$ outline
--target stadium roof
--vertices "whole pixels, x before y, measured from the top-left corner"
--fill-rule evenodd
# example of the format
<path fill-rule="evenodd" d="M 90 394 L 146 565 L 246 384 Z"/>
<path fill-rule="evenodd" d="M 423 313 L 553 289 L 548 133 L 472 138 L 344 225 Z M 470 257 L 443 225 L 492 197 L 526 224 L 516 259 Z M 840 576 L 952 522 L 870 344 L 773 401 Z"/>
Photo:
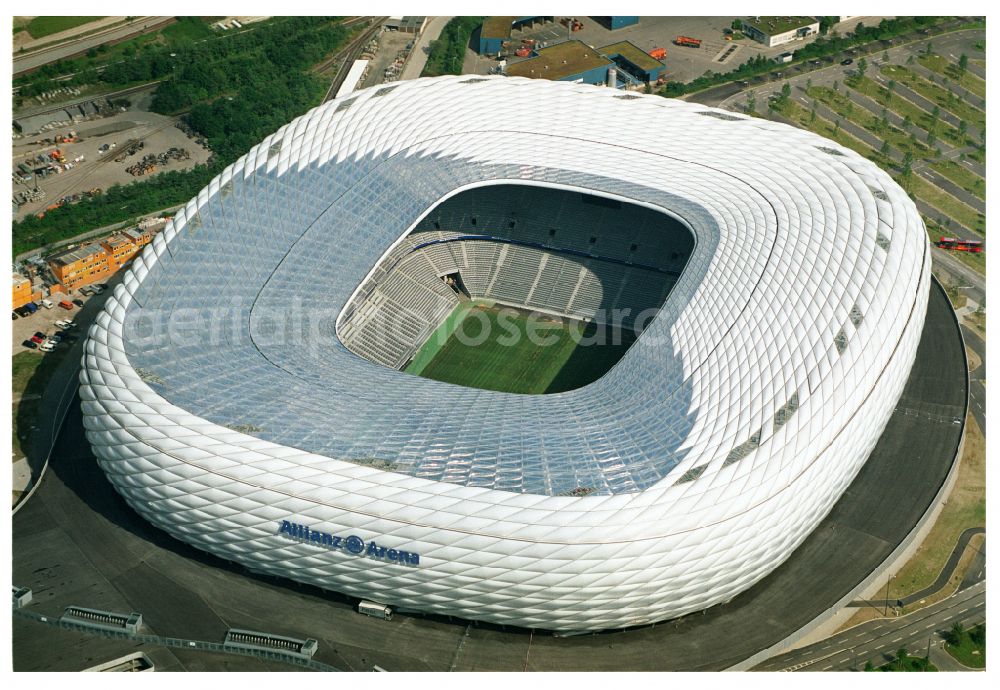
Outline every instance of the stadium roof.
<path fill-rule="evenodd" d="M 415 609 L 558 630 L 587 630 L 647 623 L 725 602 L 778 566 L 819 522 L 863 465 L 896 405 L 914 357 L 926 309 L 930 263 L 926 234 L 915 206 L 888 174 L 851 150 L 800 129 L 675 100 L 548 80 L 462 76 L 401 82 L 324 104 L 269 136 L 211 182 L 136 259 L 89 332 L 80 389 L 88 437 L 104 470 L 135 509 L 178 538 L 252 568 Z M 674 215 L 689 227 L 697 242 L 687 267 L 658 313 L 624 358 L 600 380 L 573 391 L 542 396 L 504 394 L 434 382 L 374 364 L 349 352 L 336 337 L 336 317 L 383 255 L 442 199 L 472 186 L 513 183 L 555 187 L 604 195 Z M 285 521 L 420 555 L 420 567 L 361 568 L 345 554 L 286 540 L 278 531 Z M 579 486 L 595 488 L 583 499 L 558 495 Z"/>

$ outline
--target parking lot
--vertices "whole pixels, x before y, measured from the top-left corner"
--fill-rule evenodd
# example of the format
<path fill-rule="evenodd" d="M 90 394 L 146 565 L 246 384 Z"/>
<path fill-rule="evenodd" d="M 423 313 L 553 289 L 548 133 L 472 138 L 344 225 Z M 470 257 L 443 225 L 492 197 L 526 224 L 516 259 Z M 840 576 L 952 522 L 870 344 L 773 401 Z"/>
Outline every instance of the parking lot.
<path fill-rule="evenodd" d="M 19 181 L 15 175 L 12 179 L 12 198 L 19 193 L 29 195 L 36 188 L 45 194 L 20 206 L 13 218 L 18 221 L 30 213 L 38 213 L 64 197 L 87 194 L 96 189 L 103 191 L 116 184 L 128 184 L 164 170 L 185 170 L 207 161 L 212 153 L 176 126 L 177 118 L 168 117 L 142 109 L 148 105 L 148 98 L 138 98 L 128 110 L 110 116 L 67 125 L 37 134 L 28 134 L 13 140 L 12 159 L 14 172 L 18 174 L 18 165 L 22 163 L 33 170 L 44 166 L 38 158 L 54 163 L 49 155 L 58 148 L 72 168 L 51 172 L 46 176 L 32 174 L 29 181 Z M 156 162 L 156 169 L 148 169 L 141 176 L 130 173 L 129 168 L 141 162 L 144 156 L 165 154 L 172 149 L 174 155 Z M 54 143 L 44 141 L 57 135 L 67 135 L 74 130 L 80 141 L 69 143 Z M 120 161 L 116 161 L 130 142 L 142 142 L 142 149 Z"/>
<path fill-rule="evenodd" d="M 30 316 L 22 317 L 12 321 L 13 349 L 14 354 L 32 349 L 24 346 L 23 341 L 30 340 L 37 331 L 49 337 L 61 329 L 54 322 L 64 320 L 75 321 L 77 313 L 82 309 L 76 303 L 68 310 L 59 306 L 59 302 L 63 300 L 79 300 L 85 304 L 90 297 L 74 289 L 71 294 L 63 296 L 57 293 L 47 299 L 54 304 L 50 310 L 39 305 L 38 311 Z M 78 323 L 77 327 L 69 329 L 70 334 L 81 338 L 85 332 L 83 325 Z M 64 341 L 56 346 L 56 351 L 67 349 L 72 340 L 72 336 L 68 342 Z M 36 349 L 39 355 L 43 354 Z"/>
<path fill-rule="evenodd" d="M 663 61 L 666 66 L 666 80 L 686 82 L 710 72 L 729 72 L 759 53 L 771 59 L 786 51 L 794 51 L 816 39 L 815 35 L 772 48 L 747 38 L 729 42 L 723 37 L 736 17 L 669 17 L 643 16 L 638 24 L 612 31 L 603 22 L 604 18 L 577 17 L 584 27 L 574 33 L 560 23 L 561 17 L 556 17 L 554 22 L 539 23 L 512 31 L 511 46 L 520 45 L 523 39 L 533 39 L 542 47 L 570 40 L 579 40 L 595 48 L 627 39 L 647 53 L 654 48 L 666 48 L 667 54 Z M 496 60 L 476 53 L 470 49 L 467 53 L 464 68 L 465 73 L 487 74 L 498 65 Z M 859 21 L 874 25 L 883 17 L 862 17 L 842 23 L 836 27 L 841 34 L 851 31 Z M 673 42 L 678 35 L 701 40 L 699 48 L 679 46 Z M 513 64 L 527 58 L 510 57 L 507 64 Z"/>

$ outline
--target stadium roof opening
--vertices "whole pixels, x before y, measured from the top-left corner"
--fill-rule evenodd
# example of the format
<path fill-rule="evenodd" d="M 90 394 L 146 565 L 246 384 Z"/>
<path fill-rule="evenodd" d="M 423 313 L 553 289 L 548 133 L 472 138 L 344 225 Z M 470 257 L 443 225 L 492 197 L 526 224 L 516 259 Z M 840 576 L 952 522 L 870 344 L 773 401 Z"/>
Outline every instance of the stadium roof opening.
<path fill-rule="evenodd" d="M 431 208 L 410 234 L 372 269 L 338 319 L 338 335 L 349 350 L 374 362 L 448 382 L 500 391 L 543 393 L 571 390 L 594 381 L 621 358 L 655 316 L 680 276 L 694 245 L 689 229 L 668 213 L 609 197 L 536 185 L 496 184 L 465 189 Z M 537 336 L 539 322 L 552 332 L 550 339 Z"/>

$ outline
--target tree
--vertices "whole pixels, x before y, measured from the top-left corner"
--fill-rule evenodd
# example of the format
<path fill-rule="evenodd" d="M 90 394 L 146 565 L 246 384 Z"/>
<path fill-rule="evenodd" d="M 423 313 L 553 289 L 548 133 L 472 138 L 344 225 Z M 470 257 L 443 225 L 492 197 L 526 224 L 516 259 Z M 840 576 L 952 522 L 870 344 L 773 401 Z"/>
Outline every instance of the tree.
<path fill-rule="evenodd" d="M 889 62 L 890 58 L 888 50 L 886 50 L 883 55 L 883 63 L 887 64 Z"/>
<path fill-rule="evenodd" d="M 928 146 L 934 146 L 936 140 L 936 136 L 934 132 L 930 131 L 927 136 L 926 143 L 927 141 Z"/>
<path fill-rule="evenodd" d="M 867 660 L 864 667 L 864 671 L 867 672 L 873 672 L 875 669 L 871 661 L 872 660 Z"/>
<path fill-rule="evenodd" d="M 786 101 L 787 101 L 791 94 L 791 88 L 790 84 L 786 81 L 783 85 L 781 91 L 781 98 Z"/>
<path fill-rule="evenodd" d="M 904 130 L 909 130 L 912 126 L 913 123 L 911 117 L 907 114 L 904 118 L 902 125 Z"/>
<path fill-rule="evenodd" d="M 958 63 L 958 69 L 960 74 L 964 74 L 967 70 L 968 66 L 968 56 L 963 53 L 960 57 Z"/>
<path fill-rule="evenodd" d="M 891 150 L 890 143 L 886 140 L 884 140 L 880 149 L 880 153 L 885 157 L 889 157 Z"/>
<path fill-rule="evenodd" d="M 955 645 L 959 645 L 965 633 L 964 625 L 960 622 L 955 622 L 946 635 L 946 641 L 950 644 Z"/>
<path fill-rule="evenodd" d="M 806 89 L 807 93 L 812 87 L 812 81 L 811 77 L 808 77 L 806 83 Z"/>
<path fill-rule="evenodd" d="M 909 179 L 912 173 L 913 153 L 909 150 L 904 153 L 903 163 L 901 170 L 901 174 L 904 179 Z"/>
<path fill-rule="evenodd" d="M 868 63 L 865 57 L 861 57 L 858 61 L 857 66 L 857 72 L 859 79 L 864 77 L 868 67 Z"/>
<path fill-rule="evenodd" d="M 735 18 L 731 24 L 731 30 L 738 31 L 742 30 L 742 20 Z"/>
<path fill-rule="evenodd" d="M 935 155 L 939 160 L 942 156 L 942 151 L 940 147 L 936 147 L 935 150 Z"/>
<path fill-rule="evenodd" d="M 889 80 L 886 85 L 886 86 L 888 92 L 888 96 L 887 101 L 891 101 L 892 96 L 896 87 L 896 83 L 895 80 Z"/>
<path fill-rule="evenodd" d="M 831 28 L 837 24 L 837 16 L 821 16 L 819 29 L 821 35 L 825 36 L 829 33 Z"/>
<path fill-rule="evenodd" d="M 906 61 L 906 65 L 911 66 L 915 63 L 915 58 L 913 54 L 910 54 Z"/>
<path fill-rule="evenodd" d="M 840 128 L 841 120 L 838 118 L 835 120 L 833 133 L 836 134 L 839 132 Z"/>
<path fill-rule="evenodd" d="M 897 650 L 897 656 L 898 668 L 901 670 L 908 660 L 908 652 L 905 648 L 901 648 Z"/>
<path fill-rule="evenodd" d="M 959 130 L 960 134 L 964 137 L 966 135 L 968 127 L 966 120 L 960 120 L 959 125 Z"/>
<path fill-rule="evenodd" d="M 933 120 L 937 121 L 940 116 L 940 110 L 939 106 L 935 104 L 933 108 L 931 113 L 932 117 Z"/>
<path fill-rule="evenodd" d="M 752 114 L 756 112 L 756 103 L 755 92 L 752 91 L 747 93 L 747 107 L 746 105 L 747 112 Z"/>
<path fill-rule="evenodd" d="M 985 644 L 986 636 L 986 626 L 984 622 L 975 626 L 970 632 L 970 639 L 976 644 L 981 646 Z M 983 305 L 980 305 L 979 309 L 984 309 Z"/>
<path fill-rule="evenodd" d="M 931 42 L 927 42 L 925 47 L 925 51 L 924 51 L 926 55 L 930 55 L 933 54 L 933 46 Z"/>
<path fill-rule="evenodd" d="M 809 116 L 810 123 L 814 123 L 817 117 L 817 108 L 815 100 L 810 111 L 810 118 Z"/>
<path fill-rule="evenodd" d="M 832 85 L 832 88 L 835 92 L 839 90 L 839 82 L 835 80 Z"/>

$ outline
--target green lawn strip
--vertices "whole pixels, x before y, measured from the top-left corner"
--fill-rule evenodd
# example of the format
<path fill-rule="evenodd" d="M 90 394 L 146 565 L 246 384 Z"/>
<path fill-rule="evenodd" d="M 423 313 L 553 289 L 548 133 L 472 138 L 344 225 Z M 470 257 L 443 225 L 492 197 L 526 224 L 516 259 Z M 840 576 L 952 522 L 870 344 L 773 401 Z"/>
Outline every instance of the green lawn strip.
<path fill-rule="evenodd" d="M 956 198 L 917 175 L 913 174 L 903 185 L 906 190 L 911 192 L 923 201 L 964 226 L 985 235 L 985 217 L 974 209 Z"/>
<path fill-rule="evenodd" d="M 445 319 L 438 328 L 434 331 L 404 370 L 405 372 L 417 375 L 421 374 L 426 366 L 434 359 L 476 304 L 485 304 L 481 302 L 463 302 L 456 307 Z"/>
<path fill-rule="evenodd" d="M 803 128 L 833 140 L 871 160 L 885 169 L 890 169 L 893 165 L 892 161 L 845 131 L 836 127 L 834 123 L 818 115 L 813 120 L 809 112 L 797 103 L 790 100 L 777 110 Z"/>
<path fill-rule="evenodd" d="M 921 54 L 917 58 L 921 65 L 958 83 L 964 88 L 983 99 L 987 98 L 985 81 L 977 76 L 967 71 L 963 73 L 959 70 L 957 62 L 951 62 L 942 56 L 935 54 Z"/>
<path fill-rule="evenodd" d="M 986 266 L 985 253 L 972 253 L 961 251 L 949 251 L 949 255 L 955 259 L 968 266 L 979 273 L 985 276 Z M 939 224 L 936 220 L 923 216 L 924 221 L 927 233 L 932 243 L 936 242 L 943 236 L 953 236 L 954 233 L 949 231 Z"/>
<path fill-rule="evenodd" d="M 458 16 L 448 21 L 441 33 L 439 38 L 430 42 L 427 61 L 420 76 L 438 76 L 448 74 L 456 75 L 461 74 L 467 46 L 472 34 L 483 21 L 484 17 Z"/>
<path fill-rule="evenodd" d="M 19 430 L 18 420 L 38 420 L 41 397 L 47 386 L 52 374 L 61 361 L 61 355 L 54 353 L 43 354 L 36 352 L 24 351 L 12 356 L 12 394 L 13 398 L 12 429 L 13 459 L 15 460 L 23 456 L 22 443 L 27 440 L 30 429 Z"/>
<path fill-rule="evenodd" d="M 909 117 L 913 123 L 929 132 L 934 131 L 936 135 L 957 147 L 976 143 L 969 137 L 963 137 L 958 130 L 942 120 L 932 118 L 931 114 L 908 100 L 898 95 L 892 94 L 885 88 L 880 86 L 870 79 L 866 77 L 861 79 L 852 79 L 849 86 L 888 108 L 904 118 Z"/>
<path fill-rule="evenodd" d="M 923 657 L 911 656 L 909 654 L 904 658 L 895 660 L 876 669 L 881 672 L 937 672 L 938 670 L 936 666 Z"/>
<path fill-rule="evenodd" d="M 916 74 L 904 67 L 896 65 L 886 65 L 881 68 L 882 73 L 887 79 L 891 79 L 903 84 L 941 108 L 950 112 L 960 119 L 966 120 L 969 124 L 974 125 L 981 129 L 985 127 L 985 113 L 981 110 L 966 102 L 946 88 L 933 83 Z"/>
<path fill-rule="evenodd" d="M 956 161 L 947 160 L 932 162 L 929 167 L 975 196 L 985 201 L 985 180 L 974 172 Z"/>
<path fill-rule="evenodd" d="M 102 16 L 39 16 L 32 19 L 27 25 L 27 29 L 33 38 L 41 38 L 45 36 L 71 29 L 103 18 Z"/>
<path fill-rule="evenodd" d="M 948 653 L 960 663 L 971 668 L 984 668 L 986 660 L 986 647 L 985 640 L 983 644 L 978 644 L 971 639 L 970 630 L 964 630 L 957 644 L 949 642 L 945 644 L 945 648 Z"/>
<path fill-rule="evenodd" d="M 827 87 L 812 87 L 806 92 L 810 97 L 820 101 L 846 119 L 871 132 L 902 152 L 910 151 L 915 158 L 921 158 L 931 154 L 931 149 L 921 142 L 912 140 L 905 132 L 898 128 L 884 123 L 881 118 L 855 103 L 845 94 Z"/>

